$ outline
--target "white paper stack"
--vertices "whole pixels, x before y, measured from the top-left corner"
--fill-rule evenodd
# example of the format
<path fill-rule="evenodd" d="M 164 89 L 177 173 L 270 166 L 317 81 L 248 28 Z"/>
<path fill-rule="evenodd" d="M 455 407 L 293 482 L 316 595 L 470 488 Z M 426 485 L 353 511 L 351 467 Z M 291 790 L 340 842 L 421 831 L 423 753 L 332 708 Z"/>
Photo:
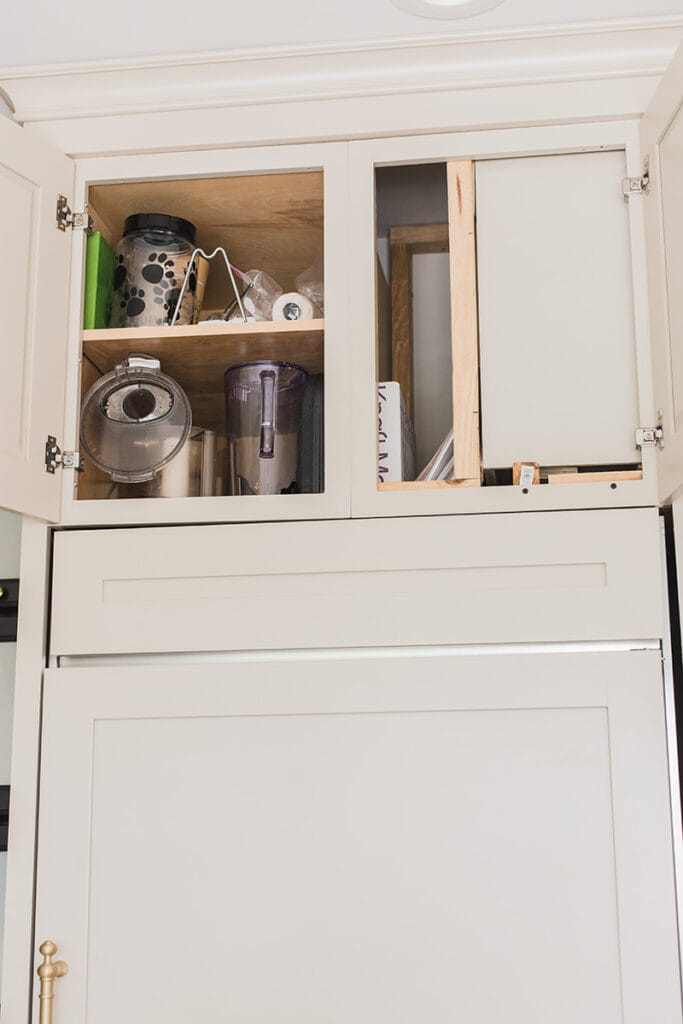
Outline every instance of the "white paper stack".
<path fill-rule="evenodd" d="M 415 479 L 415 440 L 413 427 L 400 392 L 400 385 L 396 382 L 378 382 L 377 390 L 378 412 L 378 481 L 381 483 Z"/>
<path fill-rule="evenodd" d="M 452 479 L 454 468 L 454 433 L 451 429 L 429 462 L 417 476 L 417 481 L 428 481 Z"/>

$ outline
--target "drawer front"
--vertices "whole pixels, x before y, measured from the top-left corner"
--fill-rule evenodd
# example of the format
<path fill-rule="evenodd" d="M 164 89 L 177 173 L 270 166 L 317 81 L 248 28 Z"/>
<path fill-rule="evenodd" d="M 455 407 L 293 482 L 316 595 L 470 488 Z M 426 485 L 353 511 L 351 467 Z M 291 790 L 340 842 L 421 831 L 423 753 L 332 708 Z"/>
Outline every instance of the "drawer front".
<path fill-rule="evenodd" d="M 292 649 L 374 646 L 623 640 L 660 637 L 663 627 L 658 515 L 654 509 L 484 516 L 162 528 L 60 532 L 55 537 L 51 654 L 62 655 Z"/>

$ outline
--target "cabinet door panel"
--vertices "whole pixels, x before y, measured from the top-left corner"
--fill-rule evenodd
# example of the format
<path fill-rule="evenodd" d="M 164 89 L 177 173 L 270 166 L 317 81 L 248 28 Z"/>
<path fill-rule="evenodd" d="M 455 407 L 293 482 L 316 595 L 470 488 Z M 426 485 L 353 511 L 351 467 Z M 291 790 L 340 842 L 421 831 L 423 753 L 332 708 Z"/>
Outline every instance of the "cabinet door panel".
<path fill-rule="evenodd" d="M 683 483 L 683 302 L 681 284 L 683 269 L 683 114 L 683 49 L 681 49 L 669 67 L 642 121 L 641 136 L 643 155 L 648 164 L 649 192 L 643 198 L 630 201 L 642 202 L 645 219 L 656 405 L 661 414 L 665 445 L 660 454 L 660 498 L 666 502 Z"/>
<path fill-rule="evenodd" d="M 56 655 L 325 648 L 433 644 L 608 640 L 660 637 L 663 630 L 658 515 L 651 509 L 452 518 L 372 520 L 350 522 L 261 525 L 114 531 L 60 532 L 55 538 L 55 553 L 51 653 Z"/>
<path fill-rule="evenodd" d="M 683 421 L 683 293 L 678 284 L 683 278 L 683 234 L 677 226 L 683 214 L 683 180 L 679 171 L 683 165 L 683 111 L 679 108 L 660 143 L 660 175 L 663 215 L 663 238 L 666 251 L 666 286 L 669 306 L 668 313 L 671 354 L 671 384 L 674 419 L 677 431 Z"/>
<path fill-rule="evenodd" d="M 52 522 L 59 520 L 60 496 L 60 477 L 45 472 L 45 444 L 49 434 L 61 439 L 64 417 L 70 234 L 58 230 L 56 222 L 57 194 L 73 195 L 73 162 L 32 134 L 3 118 L 0 122 L 0 214 L 6 238 L 6 253 L 0 283 L 0 300 L 3 311 L 4 326 L 0 341 L 0 354 L 3 369 L 0 378 L 0 403 L 3 411 L 0 444 L 0 506 Z"/>
<path fill-rule="evenodd" d="M 46 675 L 37 904 L 37 940 L 52 937 L 71 970 L 58 984 L 55 1019 L 77 1024 L 200 1019 L 328 1024 L 465 1020 L 471 1024 L 640 1020 L 681 1021 L 660 669 L 657 653 L 459 657 L 445 651 L 432 657 L 353 656 L 201 666 L 52 670 Z"/>
<path fill-rule="evenodd" d="M 613 465 L 638 461 L 633 439 L 639 423 L 628 209 L 620 190 L 626 170 L 625 152 L 618 151 L 479 161 L 477 165 L 477 239 L 482 401 L 482 454 L 484 467 L 510 467 L 524 452 L 542 465 Z"/>

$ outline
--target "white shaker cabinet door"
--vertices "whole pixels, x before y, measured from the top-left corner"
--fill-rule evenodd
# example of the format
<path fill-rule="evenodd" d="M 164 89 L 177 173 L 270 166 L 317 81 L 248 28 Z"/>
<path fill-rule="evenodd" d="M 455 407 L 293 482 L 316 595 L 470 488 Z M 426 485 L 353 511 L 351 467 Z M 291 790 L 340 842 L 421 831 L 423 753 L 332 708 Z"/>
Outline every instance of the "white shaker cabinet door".
<path fill-rule="evenodd" d="M 30 131 L 0 117 L 0 219 L 3 230 L 3 255 L 0 273 L 0 302 L 3 324 L 0 334 L 0 423 L 0 507 L 45 520 L 59 521 L 61 475 L 46 472 L 45 457 L 47 437 L 54 436 L 61 445 L 64 411 L 71 232 L 58 229 L 56 215 L 58 195 L 73 195 L 74 162 Z"/>
<path fill-rule="evenodd" d="M 484 467 L 512 466 L 521 451 L 532 452 L 541 466 L 630 464 L 638 460 L 633 433 L 640 426 L 628 209 L 619 185 L 626 172 L 626 154 L 620 150 L 480 160 L 476 164 L 478 281 L 482 410 L 482 457 Z"/>
<path fill-rule="evenodd" d="M 641 130 L 642 151 L 649 180 L 647 194 L 633 201 L 642 202 L 645 220 L 656 406 L 660 413 L 664 436 L 664 446 L 659 455 L 660 497 L 665 502 L 683 485 L 683 48 L 681 48 L 667 70 L 642 121 Z"/>
<path fill-rule="evenodd" d="M 660 659 L 657 652 L 484 656 L 429 649 L 419 656 L 386 653 L 236 658 L 223 664 L 57 669 L 46 672 L 35 947 L 50 937 L 70 969 L 57 983 L 54 1024 L 185 1024 L 189 1020 L 273 1024 L 437 1024 L 461 1020 L 471 1024 L 680 1023 L 681 1017 Z"/>

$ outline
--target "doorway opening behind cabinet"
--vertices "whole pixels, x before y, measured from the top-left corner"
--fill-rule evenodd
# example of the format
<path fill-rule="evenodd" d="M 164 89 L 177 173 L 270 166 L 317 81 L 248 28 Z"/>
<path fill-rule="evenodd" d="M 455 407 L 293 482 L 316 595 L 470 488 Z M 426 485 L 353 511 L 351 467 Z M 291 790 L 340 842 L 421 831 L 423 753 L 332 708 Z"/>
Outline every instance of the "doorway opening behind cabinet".
<path fill-rule="evenodd" d="M 461 159 L 375 168 L 376 280 L 377 484 L 379 492 L 515 485 L 527 490 L 536 485 L 600 482 L 615 489 L 621 481 L 642 479 L 642 465 L 636 443 L 638 408 L 628 207 L 621 192 L 626 160 L 623 151 L 601 151 L 481 160 Z"/>
<path fill-rule="evenodd" d="M 324 243 L 323 172 L 315 170 L 206 178 L 97 184 L 90 187 L 87 203 L 93 229 L 87 241 L 82 354 L 80 448 L 86 462 L 77 482 L 79 499 L 321 493 L 324 489 L 323 357 L 324 353 Z"/>
<path fill-rule="evenodd" d="M 378 402 L 381 420 L 379 475 L 382 483 L 414 479 L 429 462 L 453 424 L 450 296 L 447 181 L 445 163 L 376 169 Z"/>

